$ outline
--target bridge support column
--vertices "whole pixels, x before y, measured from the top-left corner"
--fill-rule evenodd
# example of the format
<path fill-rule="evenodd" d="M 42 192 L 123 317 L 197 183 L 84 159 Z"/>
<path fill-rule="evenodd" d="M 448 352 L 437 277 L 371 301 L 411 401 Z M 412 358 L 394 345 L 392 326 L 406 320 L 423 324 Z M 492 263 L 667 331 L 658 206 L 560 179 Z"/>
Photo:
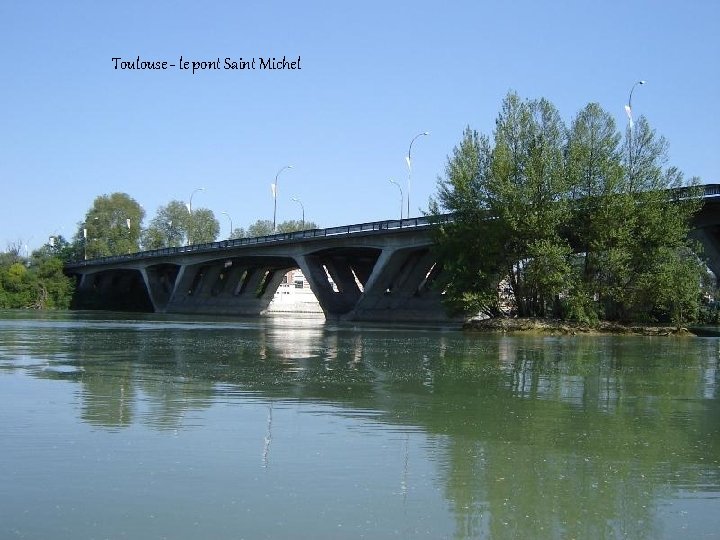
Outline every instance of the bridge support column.
<path fill-rule="evenodd" d="M 167 306 L 171 299 L 175 290 L 177 281 L 181 269 L 180 265 L 170 264 L 149 266 L 140 270 L 142 276 L 155 311 L 161 313 L 166 311 Z"/>
<path fill-rule="evenodd" d="M 442 302 L 442 294 L 431 287 L 431 283 L 438 275 L 436 261 L 432 253 L 426 248 L 404 249 L 384 250 L 376 263 L 372 274 L 365 287 L 364 293 L 353 310 L 344 317 L 349 320 L 388 321 L 450 321 Z"/>
<path fill-rule="evenodd" d="M 165 310 L 171 313 L 234 315 L 259 315 L 265 313 L 284 275 L 284 269 L 295 267 L 295 262 L 291 259 L 280 259 L 276 258 L 266 261 L 248 261 L 241 259 L 225 259 L 197 265 L 181 267 L 176 280 L 175 291 Z"/>
<path fill-rule="evenodd" d="M 327 318 L 334 318 L 349 312 L 354 306 L 360 296 L 360 292 L 354 280 L 351 269 L 339 261 L 317 255 L 298 256 L 298 264 L 309 284 L 312 291 L 317 299 Z M 329 277 L 334 282 L 335 289 L 331 283 Z"/>
<path fill-rule="evenodd" d="M 348 320 L 387 321 L 448 321 L 440 293 L 432 289 L 428 284 L 438 275 L 434 257 L 428 248 L 384 248 L 378 256 L 358 262 L 351 253 L 320 253 L 298 257 L 298 263 L 327 317 Z M 336 285 L 336 291 L 329 280 L 328 275 Z"/>
<path fill-rule="evenodd" d="M 704 254 L 710 269 L 714 274 L 716 279 L 720 284 L 720 226 L 708 226 L 710 227 L 697 228 L 691 232 L 691 236 L 700 242 L 703 248 Z"/>

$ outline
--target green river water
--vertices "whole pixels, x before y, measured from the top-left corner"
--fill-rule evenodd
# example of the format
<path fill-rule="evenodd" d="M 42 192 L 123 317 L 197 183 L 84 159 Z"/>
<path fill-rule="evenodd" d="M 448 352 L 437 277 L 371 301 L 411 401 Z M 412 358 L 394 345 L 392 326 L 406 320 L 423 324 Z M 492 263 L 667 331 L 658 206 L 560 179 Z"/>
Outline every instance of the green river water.
<path fill-rule="evenodd" d="M 261 319 L 221 320 L 79 312 L 65 313 L 0 312 L 0 538 L 54 539 L 477 538 L 501 539 L 720 538 L 720 338 L 597 336 L 510 336 L 467 334 L 450 328 L 330 324 L 315 318 L 270 317 Z"/>

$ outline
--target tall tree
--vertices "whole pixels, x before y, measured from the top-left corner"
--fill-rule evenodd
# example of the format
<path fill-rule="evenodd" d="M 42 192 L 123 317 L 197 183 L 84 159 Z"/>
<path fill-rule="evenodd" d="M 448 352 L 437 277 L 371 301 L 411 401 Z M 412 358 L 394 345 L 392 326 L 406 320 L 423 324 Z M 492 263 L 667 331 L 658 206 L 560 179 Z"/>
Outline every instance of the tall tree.
<path fill-rule="evenodd" d="M 159 207 L 154 218 L 150 222 L 149 226 L 144 230 L 142 242 L 144 249 L 155 249 L 163 247 L 178 247 L 186 244 L 186 233 L 188 229 L 189 221 L 189 212 L 184 202 L 176 200 L 172 200 L 167 205 Z"/>
<path fill-rule="evenodd" d="M 699 308 L 699 289 L 702 278 L 702 268 L 698 259 L 699 247 L 688 239 L 691 217 L 701 207 L 697 178 L 692 179 L 689 184 L 690 188 L 680 192 L 672 189 L 686 186 L 683 175 L 676 167 L 666 168 L 668 143 L 651 128 L 645 117 L 640 117 L 633 127 L 627 130 L 623 153 L 627 192 L 631 194 L 633 201 L 631 218 L 627 220 L 631 227 L 626 250 L 625 274 L 620 275 L 619 284 L 609 302 L 614 318 L 653 318 L 668 319 L 679 322 L 693 318 Z M 697 294 L 690 300 L 688 286 L 693 287 Z"/>
<path fill-rule="evenodd" d="M 588 104 L 576 117 L 567 132 L 555 108 L 546 100 L 523 101 L 513 93 L 507 95 L 496 123 L 493 142 L 467 128 L 449 160 L 444 178 L 439 179 L 437 198 L 431 202 L 431 213 L 453 212 L 454 221 L 436 226 L 437 251 L 443 262 L 446 280 L 443 284 L 450 306 L 496 314 L 499 285 L 506 281 L 519 316 L 560 316 L 589 321 L 599 318 L 618 320 L 687 320 L 697 316 L 703 270 L 695 244 L 687 240 L 691 218 L 702 202 L 693 189 L 672 190 L 686 184 L 681 173 L 673 168 L 665 169 L 667 143 L 641 117 L 621 144 L 613 119 L 596 104 Z"/>
<path fill-rule="evenodd" d="M 143 248 L 148 249 L 155 249 L 163 247 L 176 247 L 188 244 L 196 244 L 216 241 L 221 226 L 211 210 L 203 208 L 193 209 L 192 214 L 186 204 L 178 200 L 172 200 L 167 205 L 159 207 L 156 214 L 143 234 Z"/>
<path fill-rule="evenodd" d="M 111 194 L 98 196 L 86 214 L 84 222 L 79 224 L 75 238 L 76 242 L 83 245 L 83 251 L 88 258 L 125 254 L 138 251 L 144 210 L 135 200 L 125 193 L 113 193 Z"/>
<path fill-rule="evenodd" d="M 190 244 L 198 244 L 212 242 L 216 240 L 220 231 L 220 226 L 219 221 L 215 218 L 214 214 L 211 210 L 204 208 L 193 209 L 192 213 L 189 217 L 187 234 L 188 240 Z"/>
<path fill-rule="evenodd" d="M 489 186 L 491 170 L 491 146 L 487 137 L 468 127 L 464 131 L 460 142 L 454 149 L 446 164 L 444 177 L 438 177 L 438 194 L 430 203 L 430 211 L 437 221 L 435 232 L 435 247 L 437 255 L 444 268 L 438 286 L 443 289 L 447 307 L 454 313 L 472 314 L 480 312 L 488 316 L 496 316 L 500 314 L 498 290 L 503 271 L 500 253 L 508 239 L 506 232 L 490 214 L 490 199 Z M 453 213 L 456 219 L 449 221 L 439 220 L 440 214 Z"/>
<path fill-rule="evenodd" d="M 620 137 L 613 118 L 596 103 L 591 103 L 582 109 L 572 122 L 568 138 L 566 156 L 567 161 L 566 168 L 570 192 L 572 214 L 566 232 L 576 252 L 578 276 L 569 292 L 565 316 L 587 322 L 597 320 L 601 315 L 595 300 L 599 296 L 605 298 L 610 293 L 615 277 L 621 271 L 626 261 L 624 250 L 629 238 L 634 205 L 632 197 L 628 192 L 620 155 Z"/>
<path fill-rule="evenodd" d="M 273 229 L 273 225 L 272 221 L 268 220 L 258 220 L 249 226 L 247 230 L 247 237 L 257 237 L 270 235 L 274 233 Z"/>
<path fill-rule="evenodd" d="M 510 93 L 504 100 L 501 112 L 496 122 L 495 138 L 491 164 L 492 172 L 488 186 L 491 219 L 496 219 L 508 235 L 502 254 L 505 271 L 517 305 L 518 314 L 522 316 L 546 315 L 556 300 L 558 294 L 565 288 L 570 269 L 566 262 L 571 249 L 559 233 L 568 215 L 567 194 L 568 188 L 565 175 L 563 154 L 566 130 L 555 107 L 546 99 L 523 101 L 514 93 Z M 553 279 L 539 279 L 551 275 Z"/>

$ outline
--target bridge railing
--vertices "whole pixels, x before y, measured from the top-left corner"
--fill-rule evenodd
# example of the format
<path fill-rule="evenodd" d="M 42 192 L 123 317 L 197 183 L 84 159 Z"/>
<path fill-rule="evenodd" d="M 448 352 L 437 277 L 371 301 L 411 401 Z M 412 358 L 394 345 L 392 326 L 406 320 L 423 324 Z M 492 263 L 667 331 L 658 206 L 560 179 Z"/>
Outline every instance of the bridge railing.
<path fill-rule="evenodd" d="M 707 184 L 699 186 L 693 186 L 677 188 L 670 190 L 678 199 L 681 199 L 689 197 L 697 197 L 699 188 L 702 188 L 702 198 L 712 198 L 720 196 L 720 184 Z"/>
<path fill-rule="evenodd" d="M 437 218 L 426 216 L 397 220 L 388 220 L 317 229 L 274 234 L 265 236 L 233 239 L 186 246 L 162 248 L 123 255 L 109 256 L 71 263 L 65 266 L 71 267 L 132 261 L 133 260 L 202 252 L 208 252 L 219 249 L 284 242 L 340 235 L 349 235 L 373 231 L 425 228 L 439 221 L 444 222 L 452 220 L 452 214 L 444 214 Z M 720 197 L 720 184 L 705 184 L 703 198 Z M 679 198 L 683 197 L 685 192 L 690 196 L 696 196 L 695 188 L 678 188 L 672 191 L 680 193 Z"/>
<path fill-rule="evenodd" d="M 268 235 L 259 237 L 239 238 L 185 246 L 160 248 L 123 255 L 109 256 L 74 262 L 66 265 L 68 267 L 74 267 L 132 261 L 134 260 L 203 252 L 208 252 L 220 249 L 294 241 L 343 235 L 349 235 L 374 231 L 388 231 L 392 230 L 426 228 L 439 221 L 447 221 L 451 219 L 451 214 L 445 214 L 436 218 L 427 216 L 397 220 L 378 221 L 319 229 L 313 229 Z"/>

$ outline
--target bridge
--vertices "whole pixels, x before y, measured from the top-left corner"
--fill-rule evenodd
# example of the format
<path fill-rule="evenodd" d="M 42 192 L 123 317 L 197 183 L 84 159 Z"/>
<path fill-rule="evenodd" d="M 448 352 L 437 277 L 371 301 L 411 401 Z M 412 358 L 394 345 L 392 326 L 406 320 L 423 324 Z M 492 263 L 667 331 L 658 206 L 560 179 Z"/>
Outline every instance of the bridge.
<path fill-rule="evenodd" d="M 302 271 L 327 318 L 380 321 L 387 320 L 426 321 L 448 320 L 441 302 L 441 293 L 430 286 L 441 271 L 432 254 L 431 223 L 429 218 L 421 217 L 277 234 L 255 238 L 244 238 L 93 259 L 66 265 L 65 271 L 79 279 L 73 308 L 220 315 L 259 315 L 265 312 L 287 271 L 298 268 Z"/>
<path fill-rule="evenodd" d="M 442 303 L 442 292 L 431 286 L 443 270 L 432 254 L 431 218 L 419 217 L 278 234 L 255 238 L 245 238 L 99 258 L 66 265 L 65 271 L 79 279 L 73 308 L 220 315 L 259 315 L 265 313 L 287 271 L 298 268 L 302 271 L 326 316 L 333 319 L 367 321 L 438 321 L 449 320 Z M 703 208 L 694 216 L 692 235 L 702 244 L 710 269 L 720 277 L 720 184 L 704 185 Z"/>

